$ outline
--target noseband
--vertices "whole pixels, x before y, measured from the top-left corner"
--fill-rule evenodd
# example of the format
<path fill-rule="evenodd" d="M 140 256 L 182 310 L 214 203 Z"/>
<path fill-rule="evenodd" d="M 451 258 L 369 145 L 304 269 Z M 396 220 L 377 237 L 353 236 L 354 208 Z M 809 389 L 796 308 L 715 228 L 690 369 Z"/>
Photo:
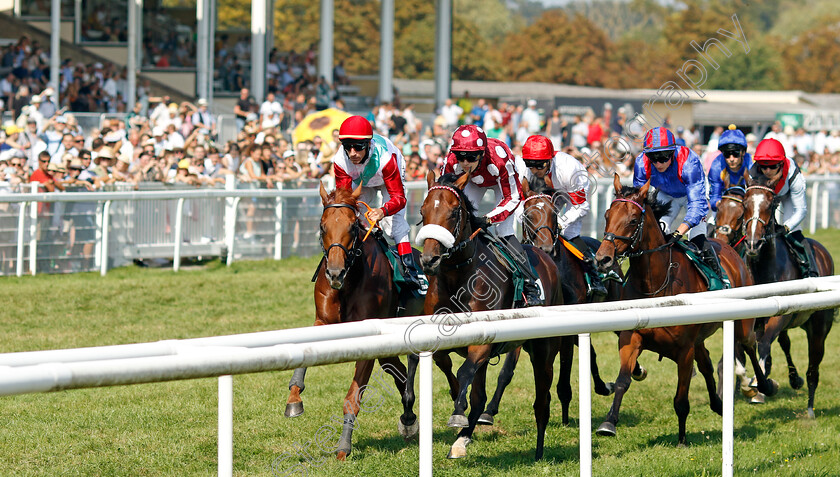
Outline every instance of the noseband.
<path fill-rule="evenodd" d="M 322 239 L 321 243 L 324 256 L 325 258 L 333 247 L 338 247 L 343 250 L 347 258 L 346 259 L 345 269 L 350 269 L 356 257 L 361 256 L 362 252 L 361 248 L 356 246 L 360 233 L 360 228 L 358 221 L 354 221 L 351 231 L 353 238 L 349 248 L 339 243 L 333 243 L 326 247 L 324 245 Z M 352 210 L 354 214 L 358 213 L 356 208 L 348 204 L 338 203 L 340 204 L 330 204 L 325 206 L 324 209 L 335 208 L 346 208 Z"/>
<path fill-rule="evenodd" d="M 556 246 L 556 242 L 560 234 L 558 225 L 555 221 L 554 227 L 543 225 L 539 226 L 532 230 L 533 238 L 525 238 L 523 241 L 524 244 L 533 245 L 536 237 L 542 229 L 548 229 L 553 248 Z M 534 199 L 547 199 L 551 209 L 552 197 L 546 194 L 538 194 L 526 198 L 523 202 L 523 206 L 524 210 L 523 215 L 528 218 L 528 211 L 540 207 L 537 205 L 528 206 L 525 204 Z"/>
<path fill-rule="evenodd" d="M 641 211 L 641 218 L 636 228 L 631 236 L 623 236 L 612 233 L 606 233 L 603 240 L 605 241 L 612 242 L 613 246 L 616 247 L 615 239 L 620 239 L 630 242 L 630 245 L 625 253 L 621 255 L 630 256 L 640 255 L 650 251 L 645 251 L 633 253 L 628 253 L 637 246 L 641 239 L 641 234 L 644 226 L 646 209 L 642 205 L 635 201 L 628 199 L 618 198 L 613 200 L 612 204 L 619 202 L 625 202 L 630 203 L 638 207 Z"/>
<path fill-rule="evenodd" d="M 462 216 L 461 210 L 463 206 L 460 195 L 454 188 L 444 185 L 436 185 L 429 188 L 429 192 L 436 190 L 445 190 L 454 194 L 458 202 L 459 214 L 458 212 L 453 236 L 457 239 L 463 233 Z M 469 238 L 462 240 L 452 247 L 448 248 L 444 247 L 441 256 L 442 261 L 447 259 L 456 253 L 466 248 L 470 243 Z M 473 258 L 472 255 L 466 262 L 457 265 L 453 268 L 459 268 L 472 262 Z"/>

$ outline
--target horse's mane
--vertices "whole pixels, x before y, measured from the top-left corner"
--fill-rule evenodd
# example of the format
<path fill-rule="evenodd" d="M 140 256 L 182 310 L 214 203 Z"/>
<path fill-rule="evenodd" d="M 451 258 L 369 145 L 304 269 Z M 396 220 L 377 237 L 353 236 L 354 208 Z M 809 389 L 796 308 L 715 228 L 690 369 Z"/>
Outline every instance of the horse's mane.
<path fill-rule="evenodd" d="M 657 221 L 671 211 L 671 203 L 661 203 L 656 200 L 658 193 L 657 189 L 648 193 L 645 203 L 650 207 Z M 621 190 L 619 191 L 618 196 L 624 198 L 637 194 L 639 192 L 639 188 L 628 186 L 622 186 Z"/>
<path fill-rule="evenodd" d="M 477 221 L 476 211 L 472 203 L 465 194 L 456 184 L 457 180 L 461 177 L 461 174 L 448 173 L 441 176 L 437 181 L 437 185 L 447 186 L 455 190 L 459 196 L 459 200 L 463 203 L 466 208 L 470 222 L 474 229 L 480 226 Z"/>
<path fill-rule="evenodd" d="M 753 181 L 753 185 L 757 185 L 771 188 L 772 190 L 774 184 L 776 183 L 771 183 L 772 179 L 773 178 L 769 178 L 762 174 L 759 174 L 758 177 L 754 178 Z"/>
<path fill-rule="evenodd" d="M 528 183 L 530 190 L 537 194 L 544 194 L 552 196 L 556 193 L 556 189 L 549 187 L 546 182 L 544 178 L 540 178 L 534 175 L 529 179 Z"/>

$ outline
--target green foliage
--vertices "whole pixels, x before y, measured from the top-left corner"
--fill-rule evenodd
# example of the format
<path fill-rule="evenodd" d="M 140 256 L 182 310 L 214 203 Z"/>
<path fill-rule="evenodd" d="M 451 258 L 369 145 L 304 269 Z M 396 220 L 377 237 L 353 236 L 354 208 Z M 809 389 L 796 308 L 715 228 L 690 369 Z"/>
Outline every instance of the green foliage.
<path fill-rule="evenodd" d="M 738 43 L 731 41 L 724 43 L 732 54 L 727 58 L 722 55 L 717 55 L 719 67 L 718 71 L 707 67 L 709 78 L 705 85 L 706 89 L 755 90 L 781 90 L 788 84 L 786 70 L 783 66 L 783 61 L 780 50 L 772 45 L 773 38 L 761 39 L 749 39 L 751 51 L 746 55 Z"/>
<path fill-rule="evenodd" d="M 835 93 L 840 91 L 840 29 L 840 22 L 835 21 L 834 23 L 803 32 L 788 45 L 784 52 L 785 63 L 790 75 L 789 86 L 794 89 L 799 89 L 812 92 Z"/>

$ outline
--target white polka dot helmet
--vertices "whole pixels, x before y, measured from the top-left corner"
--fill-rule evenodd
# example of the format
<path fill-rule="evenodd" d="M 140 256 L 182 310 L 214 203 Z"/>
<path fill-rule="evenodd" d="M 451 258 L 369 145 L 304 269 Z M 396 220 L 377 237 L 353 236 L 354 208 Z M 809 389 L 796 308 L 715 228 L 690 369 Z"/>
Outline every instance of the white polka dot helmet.
<path fill-rule="evenodd" d="M 474 125 L 462 125 L 454 132 L 450 148 L 451 151 L 481 151 L 485 150 L 487 143 L 487 138 L 485 133 L 482 128 Z"/>

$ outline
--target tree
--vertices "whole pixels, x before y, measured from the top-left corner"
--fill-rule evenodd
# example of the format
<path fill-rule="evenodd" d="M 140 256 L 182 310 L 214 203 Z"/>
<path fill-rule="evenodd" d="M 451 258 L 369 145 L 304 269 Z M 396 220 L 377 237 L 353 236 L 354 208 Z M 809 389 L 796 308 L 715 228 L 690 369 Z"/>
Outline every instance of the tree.
<path fill-rule="evenodd" d="M 807 31 L 797 37 L 784 49 L 783 54 L 786 71 L 790 74 L 789 88 L 813 92 L 833 93 L 840 90 L 840 21 L 835 20 L 833 24 L 815 28 Z"/>

